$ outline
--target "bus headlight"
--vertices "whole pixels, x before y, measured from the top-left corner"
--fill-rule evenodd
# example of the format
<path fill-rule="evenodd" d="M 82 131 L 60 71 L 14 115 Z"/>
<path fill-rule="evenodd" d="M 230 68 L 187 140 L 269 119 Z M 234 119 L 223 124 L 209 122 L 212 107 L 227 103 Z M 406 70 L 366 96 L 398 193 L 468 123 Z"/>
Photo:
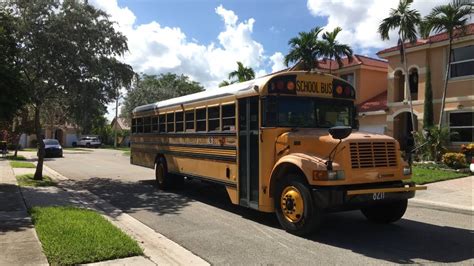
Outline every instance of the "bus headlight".
<path fill-rule="evenodd" d="M 316 181 L 324 181 L 337 180 L 341 180 L 345 179 L 344 171 L 342 170 L 333 171 L 319 170 L 314 170 L 313 173 L 313 180 Z"/>

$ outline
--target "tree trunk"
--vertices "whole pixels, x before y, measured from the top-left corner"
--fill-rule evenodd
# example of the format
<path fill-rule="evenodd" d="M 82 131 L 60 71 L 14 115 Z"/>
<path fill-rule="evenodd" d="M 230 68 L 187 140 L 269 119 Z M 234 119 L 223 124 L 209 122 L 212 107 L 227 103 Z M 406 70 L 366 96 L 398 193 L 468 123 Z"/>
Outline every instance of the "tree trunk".
<path fill-rule="evenodd" d="M 416 131 L 415 123 L 418 123 L 414 119 L 413 107 L 411 95 L 411 91 L 409 87 L 409 75 L 407 65 L 406 53 L 404 40 L 402 40 L 403 60 L 404 63 L 405 79 L 404 85 L 405 93 L 407 93 L 407 97 L 409 102 L 411 119 L 412 125 L 412 130 L 411 134 L 414 141 L 414 145 L 416 148 L 416 140 L 414 136 L 414 132 Z"/>
<path fill-rule="evenodd" d="M 332 61 L 330 57 L 329 61 L 330 65 L 329 63 L 329 74 L 332 74 Z"/>
<path fill-rule="evenodd" d="M 36 169 L 34 176 L 35 181 L 36 180 L 42 180 L 43 178 L 43 164 L 45 153 L 45 146 L 41 135 L 40 114 L 40 104 L 36 103 L 35 108 L 35 127 L 36 137 L 38 145 L 38 159 Z"/>
<path fill-rule="evenodd" d="M 21 137 L 21 133 L 20 132 L 17 136 L 15 143 L 16 141 L 16 143 L 14 155 L 14 158 L 16 158 L 18 153 L 18 151 L 20 144 Z"/>
<path fill-rule="evenodd" d="M 441 129 L 443 122 L 444 110 L 446 97 L 448 81 L 449 77 L 450 68 L 451 54 L 452 38 L 450 37 L 449 41 L 448 50 L 448 54 L 446 70 L 444 85 L 442 98 L 441 102 L 440 113 L 439 124 L 439 128 Z"/>

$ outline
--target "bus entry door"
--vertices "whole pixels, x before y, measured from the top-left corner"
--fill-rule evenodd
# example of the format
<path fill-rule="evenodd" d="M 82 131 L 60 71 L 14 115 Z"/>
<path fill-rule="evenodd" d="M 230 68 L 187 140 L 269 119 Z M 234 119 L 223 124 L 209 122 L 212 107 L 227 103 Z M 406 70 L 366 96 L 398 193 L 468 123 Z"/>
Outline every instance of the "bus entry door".
<path fill-rule="evenodd" d="M 240 205 L 253 208 L 258 210 L 259 190 L 259 120 L 258 112 L 259 108 L 259 97 L 250 97 L 239 100 L 239 189 Z"/>

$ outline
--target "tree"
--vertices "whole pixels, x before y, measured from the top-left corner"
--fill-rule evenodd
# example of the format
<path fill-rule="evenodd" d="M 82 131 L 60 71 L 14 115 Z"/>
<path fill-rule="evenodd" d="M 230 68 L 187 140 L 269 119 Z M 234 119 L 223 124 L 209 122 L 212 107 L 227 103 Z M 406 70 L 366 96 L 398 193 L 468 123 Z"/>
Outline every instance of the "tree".
<path fill-rule="evenodd" d="M 128 85 L 134 73 L 131 67 L 119 62 L 116 58 L 123 55 L 128 49 L 125 36 L 114 29 L 114 23 L 109 20 L 108 14 L 91 6 L 86 2 L 71 0 L 58 1 L 42 0 L 32 1 L 24 0 L 10 1 L 8 8 L 14 10 L 15 22 L 17 26 L 16 40 L 19 51 L 16 62 L 20 68 L 22 76 L 30 92 L 32 106 L 34 110 L 35 130 L 38 143 L 38 161 L 34 178 L 42 179 L 43 162 L 45 153 L 42 139 L 40 118 L 46 103 L 58 99 L 64 99 L 69 111 L 84 109 L 94 104 L 89 101 L 83 101 L 77 105 L 78 99 L 94 99 L 96 104 L 103 106 L 115 97 L 115 88 Z"/>
<path fill-rule="evenodd" d="M 198 92 L 203 91 L 203 87 L 197 82 L 189 80 L 189 77 L 182 75 L 178 75 L 169 73 L 157 75 L 148 75 L 144 74 L 138 78 L 136 84 L 128 92 L 124 98 L 124 102 L 121 111 L 121 116 L 130 121 L 130 116 L 134 108 L 138 106 L 157 102 L 172 98 L 186 95 Z"/>
<path fill-rule="evenodd" d="M 385 18 L 379 26 L 378 31 L 380 33 L 382 40 L 389 40 L 389 34 L 390 30 L 398 28 L 398 33 L 401 58 L 405 75 L 404 91 L 408 97 L 409 102 L 412 126 L 413 130 L 416 129 L 411 96 L 411 92 L 407 90 L 409 89 L 408 80 L 408 72 L 406 58 L 405 42 L 408 41 L 412 43 L 416 42 L 417 38 L 417 28 L 420 23 L 421 19 L 419 12 L 413 9 L 410 9 L 410 6 L 414 0 L 400 0 L 398 7 L 390 10 L 389 17 Z"/>
<path fill-rule="evenodd" d="M 322 37 L 324 41 L 323 42 L 323 50 L 322 54 L 330 59 L 330 66 L 329 70 L 332 74 L 332 67 L 331 69 L 332 62 L 332 58 L 338 63 L 338 67 L 341 68 L 343 65 L 342 56 L 346 56 L 351 63 L 352 61 L 353 51 L 349 45 L 344 44 L 340 44 L 336 39 L 338 33 L 343 30 L 339 27 L 337 27 L 331 32 L 325 32 Z"/>
<path fill-rule="evenodd" d="M 436 6 L 431 12 L 423 21 L 423 25 L 422 29 L 425 36 L 428 35 L 432 30 L 436 33 L 447 32 L 449 38 L 446 69 L 440 113 L 439 125 L 440 129 L 442 127 L 447 88 L 450 70 L 450 65 L 452 53 L 452 42 L 454 38 L 460 35 L 463 35 L 470 16 L 473 12 L 474 5 L 472 0 L 454 0 L 450 3 L 445 5 Z"/>
<path fill-rule="evenodd" d="M 232 84 L 233 83 L 228 81 L 228 80 L 224 80 L 218 84 L 218 87 L 222 87 L 227 86 Z"/>
<path fill-rule="evenodd" d="M 301 61 L 303 69 L 308 70 L 315 69 L 318 65 L 318 57 L 322 55 L 323 48 L 323 44 L 318 38 L 319 34 L 324 28 L 316 27 L 307 32 L 299 32 L 297 37 L 295 37 L 289 40 L 288 44 L 290 47 L 290 51 L 285 57 L 285 61 L 284 61 L 287 66 L 292 62 L 296 62 Z"/>
<path fill-rule="evenodd" d="M 237 62 L 238 68 L 237 70 L 231 72 L 228 76 L 229 80 L 236 78 L 237 83 L 238 82 L 242 82 L 254 79 L 255 77 L 255 73 L 253 69 L 249 67 L 245 67 L 241 62 Z"/>
<path fill-rule="evenodd" d="M 425 86 L 425 92 L 423 120 L 423 128 L 425 129 L 429 129 L 434 126 L 433 105 L 433 97 L 431 79 L 431 73 L 429 65 L 427 68 Z"/>
<path fill-rule="evenodd" d="M 19 67 L 15 63 L 15 59 L 18 55 L 19 51 L 16 46 L 15 37 L 16 28 L 15 27 L 14 17 L 4 9 L 0 9 L 0 86 L 1 90 L 0 97 L 0 120 L 11 123 L 13 118 L 21 107 L 28 102 L 28 93 L 27 88 L 24 84 L 21 76 Z"/>

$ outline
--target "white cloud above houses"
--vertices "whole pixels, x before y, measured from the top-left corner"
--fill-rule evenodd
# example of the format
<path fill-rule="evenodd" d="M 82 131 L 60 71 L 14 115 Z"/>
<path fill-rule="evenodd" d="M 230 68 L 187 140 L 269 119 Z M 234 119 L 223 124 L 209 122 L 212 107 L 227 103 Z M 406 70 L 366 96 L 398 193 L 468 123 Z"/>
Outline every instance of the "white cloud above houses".
<path fill-rule="evenodd" d="M 307 0 L 307 6 L 312 16 L 327 17 L 327 24 L 324 26 L 326 30 L 331 30 L 338 26 L 344 30 L 337 36 L 340 42 L 349 44 L 357 51 L 368 51 L 368 49 L 382 49 L 396 44 L 398 39 L 396 30 L 391 32 L 389 41 L 382 41 L 377 31 L 379 25 L 382 20 L 389 15 L 390 9 L 398 6 L 399 0 Z M 449 0 L 418 0 L 413 2 L 412 8 L 417 9 L 423 17 L 427 15 L 433 7 L 450 2 Z"/>
<path fill-rule="evenodd" d="M 179 27 L 173 27 L 162 25 L 156 21 L 137 25 L 135 14 L 126 7 L 120 7 L 116 0 L 93 0 L 89 2 L 110 14 L 112 20 L 117 22 L 117 29 L 127 36 L 128 40 L 129 51 L 124 57 L 124 61 L 132 66 L 137 73 L 155 74 L 169 72 L 188 75 L 192 79 L 201 83 L 206 87 L 213 87 L 226 78 L 229 72 L 233 71 L 237 66 L 235 61 L 240 61 L 246 66 L 252 67 L 258 75 L 266 74 L 265 68 L 276 69 L 281 68 L 281 52 L 270 57 L 266 55 L 263 45 L 253 38 L 253 28 L 256 21 L 252 18 L 241 22 L 237 14 L 221 5 L 215 8 L 215 14 L 221 18 L 224 26 L 222 31 L 216 37 L 216 41 L 208 44 L 202 44 L 194 39 L 189 39 Z"/>

